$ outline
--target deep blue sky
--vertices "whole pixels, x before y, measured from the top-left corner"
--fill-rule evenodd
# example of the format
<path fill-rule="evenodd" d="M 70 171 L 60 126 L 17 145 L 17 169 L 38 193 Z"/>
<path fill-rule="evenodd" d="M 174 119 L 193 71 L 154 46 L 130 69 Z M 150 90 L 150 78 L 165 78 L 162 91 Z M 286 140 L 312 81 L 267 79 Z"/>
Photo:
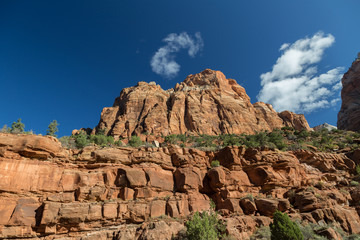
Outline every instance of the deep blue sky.
<path fill-rule="evenodd" d="M 0 8 L 0 128 L 5 124 L 9 125 L 18 118 L 22 118 L 27 130 L 31 129 L 38 133 L 44 134 L 49 123 L 55 119 L 60 123 L 58 136 L 71 135 L 71 130 L 83 127 L 93 127 L 98 123 L 102 107 L 110 106 L 123 88 L 135 85 L 139 81 L 155 81 L 165 89 L 173 87 L 176 83 L 184 80 L 186 76 L 209 68 L 222 71 L 227 77 L 235 79 L 244 86 L 253 103 L 257 101 L 256 97 L 260 90 L 260 75 L 271 70 L 280 54 L 279 49 L 283 43 L 292 43 L 301 38 L 310 37 L 320 31 L 335 36 L 335 43 L 326 50 L 322 60 L 318 65 L 319 73 L 341 66 L 347 70 L 359 51 L 360 33 L 358 29 L 360 1 L 305 0 L 293 1 L 286 0 L 230 1 L 193 0 L 171 1 L 167 0 L 157 1 L 93 1 L 87 0 L 79 1 L 26 1 L 1 0 Z M 152 72 L 150 61 L 155 52 L 165 44 L 161 41 L 169 34 L 182 32 L 193 34 L 200 31 L 204 42 L 202 52 L 192 59 L 184 51 L 177 54 L 176 61 L 182 68 L 175 78 L 167 79 Z M 305 115 L 312 127 L 325 122 L 336 125 L 337 113 L 340 107 L 339 103 L 334 107 L 318 111 Z"/>

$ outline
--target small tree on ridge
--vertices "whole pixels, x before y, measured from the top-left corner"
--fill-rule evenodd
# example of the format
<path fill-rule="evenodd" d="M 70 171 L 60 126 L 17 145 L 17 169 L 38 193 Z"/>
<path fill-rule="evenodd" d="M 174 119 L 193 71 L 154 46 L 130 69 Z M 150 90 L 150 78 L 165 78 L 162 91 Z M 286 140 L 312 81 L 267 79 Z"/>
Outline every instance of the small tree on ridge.
<path fill-rule="evenodd" d="M 18 122 L 13 122 L 10 130 L 11 133 L 23 133 L 25 128 L 25 125 L 21 122 L 21 118 L 20 118 L 16 121 Z"/>
<path fill-rule="evenodd" d="M 54 136 L 52 137 L 56 137 L 58 136 L 54 133 L 58 132 L 58 128 L 57 126 L 59 125 L 56 120 L 53 120 L 49 125 L 47 130 L 47 134 L 45 135 Z"/>

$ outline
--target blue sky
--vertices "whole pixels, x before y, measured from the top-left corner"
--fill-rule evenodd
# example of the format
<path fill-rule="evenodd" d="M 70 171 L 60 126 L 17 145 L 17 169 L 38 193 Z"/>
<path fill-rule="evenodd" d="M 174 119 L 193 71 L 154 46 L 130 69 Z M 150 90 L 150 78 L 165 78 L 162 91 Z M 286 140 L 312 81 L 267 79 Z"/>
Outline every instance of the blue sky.
<path fill-rule="evenodd" d="M 335 125 L 341 101 L 337 101 L 340 90 L 335 86 L 339 76 L 347 70 L 359 51 L 360 35 L 358 28 L 360 1 L 311 0 L 291 1 L 287 0 L 229 1 L 202 0 L 192 1 L 127 1 L 84 1 L 24 1 L 1 0 L 0 8 L 0 128 L 22 118 L 27 130 L 45 134 L 48 124 L 55 119 L 60 123 L 58 136 L 71 135 L 71 130 L 83 127 L 93 127 L 98 123 L 102 107 L 110 106 L 123 88 L 135 85 L 139 81 L 154 81 L 167 89 L 184 80 L 187 75 L 197 73 L 207 68 L 222 71 L 228 78 L 232 78 L 245 88 L 253 103 L 265 99 L 271 101 L 280 109 L 291 104 L 299 112 L 304 112 L 311 126 L 326 122 Z M 167 75 L 151 66 L 152 59 L 160 49 L 174 43 L 176 49 L 165 56 L 165 61 L 175 61 L 179 68 Z M 182 32 L 188 39 L 184 42 L 176 41 Z M 292 73 L 278 73 L 291 67 L 295 69 Z M 169 36 L 176 37 L 166 42 L 162 41 Z M 201 41 L 196 37 L 197 32 L 201 37 Z M 190 48 L 194 51 L 189 55 Z"/>

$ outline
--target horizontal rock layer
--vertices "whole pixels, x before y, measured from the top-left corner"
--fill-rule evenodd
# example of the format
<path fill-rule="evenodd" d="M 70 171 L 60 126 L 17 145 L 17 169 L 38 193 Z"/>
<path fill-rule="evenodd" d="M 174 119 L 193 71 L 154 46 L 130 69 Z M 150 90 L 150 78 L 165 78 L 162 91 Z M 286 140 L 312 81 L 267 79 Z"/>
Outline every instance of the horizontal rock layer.
<path fill-rule="evenodd" d="M 336 221 L 347 233 L 360 233 L 360 219 L 357 210 L 360 198 L 360 189 L 349 185 L 350 173 L 355 171 L 356 153 L 353 160 L 342 154 L 319 153 L 302 150 L 291 152 L 285 152 L 237 147 L 228 147 L 216 152 L 209 152 L 173 146 L 162 148 L 101 148 L 90 146 L 80 150 L 67 150 L 60 147 L 60 143 L 53 138 L 30 135 L 0 134 L 0 238 L 69 239 L 122 239 L 171 239 L 172 235 L 179 235 L 184 229 L 184 219 L 196 211 L 209 210 L 211 198 L 227 223 L 227 231 L 237 239 L 247 239 L 256 228 L 270 223 L 272 215 L 276 209 L 286 212 L 292 217 L 314 223 L 323 220 L 330 223 Z M 211 161 L 219 161 L 220 167 L 211 167 Z"/>
<path fill-rule="evenodd" d="M 118 137 L 126 138 L 132 135 L 149 134 L 157 136 L 173 134 L 182 134 L 189 133 L 215 135 L 226 134 L 252 133 L 263 130 L 271 130 L 285 126 L 291 126 L 298 130 L 310 128 L 304 116 L 287 111 L 278 114 L 270 104 L 259 102 L 252 104 L 244 88 L 237 84 L 235 80 L 226 78 L 223 73 L 208 69 L 198 74 L 189 75 L 181 84 L 177 84 L 174 89 L 164 90 L 154 83 L 139 82 L 135 87 L 126 88 L 121 91 L 120 95 L 115 101 L 112 107 L 103 108 L 100 121 L 94 131 L 105 130 L 106 134 Z"/>

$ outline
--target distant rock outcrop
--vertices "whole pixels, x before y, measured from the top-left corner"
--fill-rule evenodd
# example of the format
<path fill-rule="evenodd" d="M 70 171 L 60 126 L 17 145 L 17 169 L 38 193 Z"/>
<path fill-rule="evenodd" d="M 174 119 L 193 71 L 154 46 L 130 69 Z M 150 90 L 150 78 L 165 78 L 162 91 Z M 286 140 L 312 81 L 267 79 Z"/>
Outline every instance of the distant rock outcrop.
<path fill-rule="evenodd" d="M 136 86 L 123 89 L 119 96 L 115 101 L 112 107 L 103 108 L 99 125 L 92 131 L 104 130 L 107 135 L 126 138 L 134 134 L 138 135 L 143 134 L 163 135 L 192 133 L 213 135 L 228 134 L 252 133 L 263 130 L 271 130 L 285 126 L 289 126 L 299 130 L 304 129 L 311 130 L 304 116 L 285 111 L 279 114 L 274 110 L 270 104 L 259 102 L 251 104 L 250 99 L 243 88 L 234 79 L 228 79 L 219 71 L 207 69 L 202 72 L 194 75 L 190 75 L 181 83 L 176 85 L 174 89 L 164 90 L 154 83 L 139 82 Z"/>
<path fill-rule="evenodd" d="M 337 126 L 339 129 L 356 131 L 360 130 L 360 53 L 358 57 L 353 63 L 349 70 L 344 75 L 342 79 L 342 83 L 343 87 L 341 92 L 342 104 L 341 108 L 338 114 Z"/>
<path fill-rule="evenodd" d="M 329 124 L 327 123 L 326 123 L 313 127 L 313 130 L 318 131 L 319 131 L 323 129 L 327 129 L 329 131 L 336 129 L 337 129 L 337 127 Z"/>

